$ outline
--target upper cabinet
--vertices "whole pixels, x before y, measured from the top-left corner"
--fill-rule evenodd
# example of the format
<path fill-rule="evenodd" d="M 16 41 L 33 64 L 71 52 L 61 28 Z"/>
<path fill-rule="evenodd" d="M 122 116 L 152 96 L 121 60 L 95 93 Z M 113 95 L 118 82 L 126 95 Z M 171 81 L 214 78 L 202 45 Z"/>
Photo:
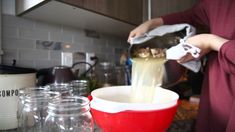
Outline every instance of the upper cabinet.
<path fill-rule="evenodd" d="M 127 36 L 132 29 L 136 26 L 142 22 L 143 14 L 142 4 L 142 0 L 16 0 L 16 7 L 17 15 L 22 17 L 44 21 L 76 27 L 95 31 L 105 33 L 122 36 Z"/>
<path fill-rule="evenodd" d="M 182 11 L 183 11 L 190 8 L 195 4 L 197 0 L 150 0 L 151 2 L 150 6 L 148 6 L 148 0 L 144 0 L 144 4 L 147 6 L 144 6 L 144 11 L 143 16 L 144 20 L 147 20 L 149 14 L 148 7 L 150 7 L 150 10 L 151 18 L 154 18 L 171 13 Z"/>
<path fill-rule="evenodd" d="M 109 34 L 127 37 L 130 31 L 147 19 L 148 13 L 149 15 L 148 9 L 150 9 L 151 14 L 151 18 L 158 17 L 170 13 L 184 10 L 190 8 L 194 4 L 196 0 L 16 0 L 16 9 L 17 15 L 23 17 L 43 21 L 75 27 L 86 29 Z M 148 2 L 151 2 L 150 6 L 148 6 Z"/>
<path fill-rule="evenodd" d="M 141 0 L 59 0 L 59 1 L 76 6 L 81 8 L 86 9 L 90 11 L 104 15 L 124 22 L 129 23 L 133 25 L 137 25 L 141 23 L 142 23 L 143 9 L 143 1 Z"/>

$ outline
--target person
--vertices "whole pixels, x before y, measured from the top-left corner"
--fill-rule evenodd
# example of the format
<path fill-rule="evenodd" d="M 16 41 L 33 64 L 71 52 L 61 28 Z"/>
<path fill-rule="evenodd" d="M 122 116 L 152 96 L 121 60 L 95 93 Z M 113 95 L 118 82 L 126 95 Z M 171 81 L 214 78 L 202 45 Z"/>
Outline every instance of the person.
<path fill-rule="evenodd" d="M 199 0 L 191 9 L 181 12 L 171 14 L 149 20 L 140 25 L 129 33 L 128 42 L 133 37 L 137 37 L 152 29 L 164 24 L 169 24 L 188 23 L 196 27 L 201 26 L 206 26 L 210 29 L 210 33 L 204 34 L 199 34 L 189 38 L 185 41 L 201 49 L 200 57 L 207 55 L 208 60 L 204 77 L 203 81 L 202 92 L 200 98 L 199 112 L 198 117 L 196 122 L 196 126 L 195 130 L 199 132 L 235 132 L 235 0 Z M 182 63 L 193 59 L 191 55 L 186 55 L 177 61 L 180 63 Z"/>

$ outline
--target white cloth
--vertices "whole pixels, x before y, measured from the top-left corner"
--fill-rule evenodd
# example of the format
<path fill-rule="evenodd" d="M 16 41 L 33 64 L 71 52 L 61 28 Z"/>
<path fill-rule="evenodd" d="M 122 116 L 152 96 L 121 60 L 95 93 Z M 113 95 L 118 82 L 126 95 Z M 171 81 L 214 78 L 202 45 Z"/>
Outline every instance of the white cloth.
<path fill-rule="evenodd" d="M 185 39 L 194 35 L 195 35 L 196 31 L 196 29 L 192 26 L 188 24 L 176 24 L 172 25 L 166 25 L 160 26 L 148 32 L 141 36 L 132 38 L 130 40 L 130 44 L 140 44 L 149 40 L 156 36 L 162 36 L 169 33 L 173 33 L 179 31 L 180 31 L 186 28 L 186 36 L 182 39 Z"/>
<path fill-rule="evenodd" d="M 185 42 L 185 41 L 187 38 L 192 36 L 195 35 L 196 31 L 196 29 L 192 26 L 188 24 L 176 24 L 172 25 L 166 25 L 160 26 L 148 32 L 141 36 L 133 38 L 131 38 L 130 43 L 131 45 L 136 44 L 141 44 L 155 37 L 156 36 L 162 36 L 169 33 L 172 33 L 186 29 L 186 33 L 185 37 L 180 40 L 180 43 L 166 50 L 166 59 L 171 60 L 175 60 L 179 59 L 189 53 L 195 58 L 199 57 L 200 51 L 202 51 L 198 48 L 192 45 Z M 193 60 L 185 63 L 181 63 L 182 65 L 191 70 L 195 72 L 197 72 L 199 71 L 201 66 L 201 62 L 198 60 Z"/>

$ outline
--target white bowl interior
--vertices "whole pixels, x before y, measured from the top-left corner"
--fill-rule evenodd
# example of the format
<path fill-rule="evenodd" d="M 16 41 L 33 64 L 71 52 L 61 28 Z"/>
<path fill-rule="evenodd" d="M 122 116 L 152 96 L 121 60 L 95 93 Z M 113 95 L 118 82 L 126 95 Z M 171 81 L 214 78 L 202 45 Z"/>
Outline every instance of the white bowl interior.
<path fill-rule="evenodd" d="M 112 87 L 107 87 L 94 90 L 91 94 L 93 98 L 91 102 L 91 108 L 93 108 L 101 111 L 113 113 L 128 110 L 158 110 L 171 107 L 177 104 L 177 101 L 179 97 L 175 92 L 159 87 L 156 88 L 156 92 L 154 97 L 154 101 L 151 103 L 132 103 L 130 100 L 131 90 L 131 86 L 114 86 Z"/>

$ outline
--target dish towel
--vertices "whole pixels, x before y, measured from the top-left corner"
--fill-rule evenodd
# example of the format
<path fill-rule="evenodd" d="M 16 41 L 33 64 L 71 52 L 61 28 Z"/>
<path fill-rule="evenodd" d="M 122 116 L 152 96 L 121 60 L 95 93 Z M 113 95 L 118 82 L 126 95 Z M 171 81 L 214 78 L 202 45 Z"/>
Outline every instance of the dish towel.
<path fill-rule="evenodd" d="M 196 34 L 196 29 L 192 26 L 188 24 L 176 24 L 174 25 L 166 25 L 160 26 L 148 32 L 141 36 L 133 38 L 131 38 L 130 43 L 131 45 L 136 44 L 141 44 L 157 36 L 162 36 L 169 33 L 172 33 L 186 29 L 186 33 L 185 37 L 180 40 L 180 43 L 175 46 L 173 46 L 170 48 L 166 50 L 166 59 L 171 60 L 177 60 L 184 56 L 188 53 L 190 53 L 194 58 L 198 58 L 200 54 L 201 50 L 198 48 L 188 43 L 186 43 L 186 39 Z M 179 63 L 182 65 L 191 70 L 195 72 L 197 72 L 200 70 L 201 66 L 201 61 L 199 60 L 192 60 L 185 63 Z"/>

